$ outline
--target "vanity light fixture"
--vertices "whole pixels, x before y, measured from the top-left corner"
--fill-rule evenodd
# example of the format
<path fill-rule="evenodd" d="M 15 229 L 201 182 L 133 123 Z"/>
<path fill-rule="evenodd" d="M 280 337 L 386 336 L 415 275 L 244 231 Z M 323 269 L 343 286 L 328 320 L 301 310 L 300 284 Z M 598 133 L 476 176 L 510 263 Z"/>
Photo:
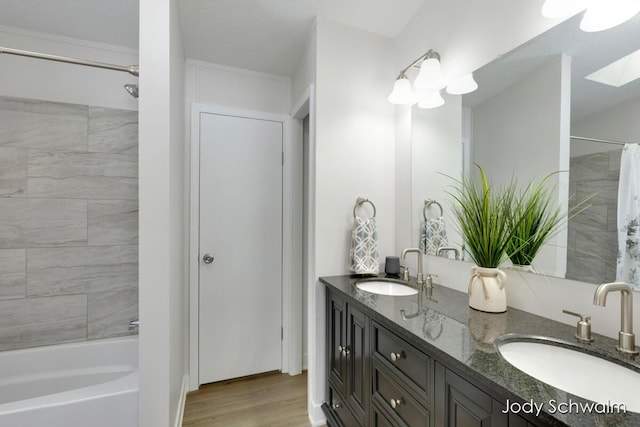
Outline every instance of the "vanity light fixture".
<path fill-rule="evenodd" d="M 586 10 L 580 24 L 580 29 L 586 32 L 594 32 L 609 29 L 625 22 L 640 12 L 640 0 L 545 0 L 541 12 L 544 17 L 555 19 L 570 17 L 583 10 Z"/>
<path fill-rule="evenodd" d="M 398 105 L 412 105 L 419 101 L 419 108 L 434 108 L 443 105 L 445 101 L 440 94 L 440 90 L 447 86 L 447 79 L 442 72 L 440 64 L 440 55 L 435 51 L 431 49 L 414 61 L 400 72 L 396 80 L 392 91 L 388 98 L 390 103 Z M 470 92 L 478 88 L 477 83 L 473 80 L 473 76 L 470 73 L 450 84 L 451 89 L 447 88 L 448 93 L 453 94 L 462 94 Z M 406 74 L 412 67 L 419 67 L 420 70 L 414 82 L 413 88 Z"/>

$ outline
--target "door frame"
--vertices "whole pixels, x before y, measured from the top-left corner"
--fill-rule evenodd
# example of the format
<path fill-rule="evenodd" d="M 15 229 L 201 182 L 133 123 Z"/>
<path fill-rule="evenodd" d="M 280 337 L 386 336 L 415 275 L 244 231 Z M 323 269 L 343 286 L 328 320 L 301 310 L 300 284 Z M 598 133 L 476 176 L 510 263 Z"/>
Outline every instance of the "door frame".
<path fill-rule="evenodd" d="M 283 373 L 290 373 L 290 360 L 302 360 L 302 336 L 292 324 L 301 323 L 292 321 L 301 308 L 294 303 L 302 298 L 297 286 L 293 286 L 292 277 L 294 265 L 292 245 L 294 240 L 293 205 L 293 163 L 291 159 L 291 119 L 289 115 L 268 113 L 234 108 L 224 106 L 193 103 L 191 107 L 190 167 L 189 262 L 189 386 L 191 392 L 199 388 L 199 235 L 200 231 L 199 222 L 200 206 L 199 202 L 200 182 L 200 115 L 206 113 L 280 122 L 283 130 L 283 148 L 282 213 L 282 288 L 281 292 L 282 304 L 281 318 L 283 331 L 281 343 L 281 369 Z"/>

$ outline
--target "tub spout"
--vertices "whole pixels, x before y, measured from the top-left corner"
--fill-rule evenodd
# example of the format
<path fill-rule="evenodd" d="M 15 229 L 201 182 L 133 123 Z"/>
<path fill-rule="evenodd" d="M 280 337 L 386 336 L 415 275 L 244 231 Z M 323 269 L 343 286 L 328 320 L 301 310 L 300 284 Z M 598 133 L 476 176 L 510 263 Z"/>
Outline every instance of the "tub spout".
<path fill-rule="evenodd" d="M 137 319 L 129 321 L 128 330 L 132 331 L 134 330 L 138 330 L 139 328 L 139 320 Z"/>

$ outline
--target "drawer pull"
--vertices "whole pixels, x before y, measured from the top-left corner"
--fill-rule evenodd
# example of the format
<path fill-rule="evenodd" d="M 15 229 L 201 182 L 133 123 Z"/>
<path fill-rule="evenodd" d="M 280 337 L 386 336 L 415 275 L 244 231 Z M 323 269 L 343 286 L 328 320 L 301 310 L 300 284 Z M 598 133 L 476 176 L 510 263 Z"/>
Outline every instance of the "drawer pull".
<path fill-rule="evenodd" d="M 402 356 L 401 353 L 393 353 L 393 351 L 390 355 L 391 360 L 394 362 L 396 362 L 401 359 Z"/>
<path fill-rule="evenodd" d="M 344 353 L 345 348 L 343 346 L 339 345 L 338 348 L 339 353 Z"/>
<path fill-rule="evenodd" d="M 334 403 L 333 405 L 333 409 L 336 410 L 340 408 L 341 408 L 341 406 L 339 402 L 338 403 Z"/>
<path fill-rule="evenodd" d="M 347 348 L 349 347 L 343 347 L 342 354 L 342 356 L 346 357 L 350 352 L 351 351 Z"/>
<path fill-rule="evenodd" d="M 390 399 L 390 403 L 391 407 L 395 409 L 401 404 L 401 400 L 399 399 Z"/>

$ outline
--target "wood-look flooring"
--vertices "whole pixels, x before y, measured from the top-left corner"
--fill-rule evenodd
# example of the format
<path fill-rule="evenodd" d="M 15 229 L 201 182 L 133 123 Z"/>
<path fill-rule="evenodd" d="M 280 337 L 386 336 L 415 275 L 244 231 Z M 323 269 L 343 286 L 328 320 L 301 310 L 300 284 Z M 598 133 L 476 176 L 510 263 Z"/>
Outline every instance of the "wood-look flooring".
<path fill-rule="evenodd" d="M 310 424 L 307 413 L 307 376 L 305 371 L 302 375 L 292 376 L 278 372 L 219 382 L 201 386 L 199 390 L 192 392 L 187 395 L 184 417 L 182 427 L 212 427 L 216 426 L 243 427 L 283 426 L 300 427 L 308 427 Z"/>

